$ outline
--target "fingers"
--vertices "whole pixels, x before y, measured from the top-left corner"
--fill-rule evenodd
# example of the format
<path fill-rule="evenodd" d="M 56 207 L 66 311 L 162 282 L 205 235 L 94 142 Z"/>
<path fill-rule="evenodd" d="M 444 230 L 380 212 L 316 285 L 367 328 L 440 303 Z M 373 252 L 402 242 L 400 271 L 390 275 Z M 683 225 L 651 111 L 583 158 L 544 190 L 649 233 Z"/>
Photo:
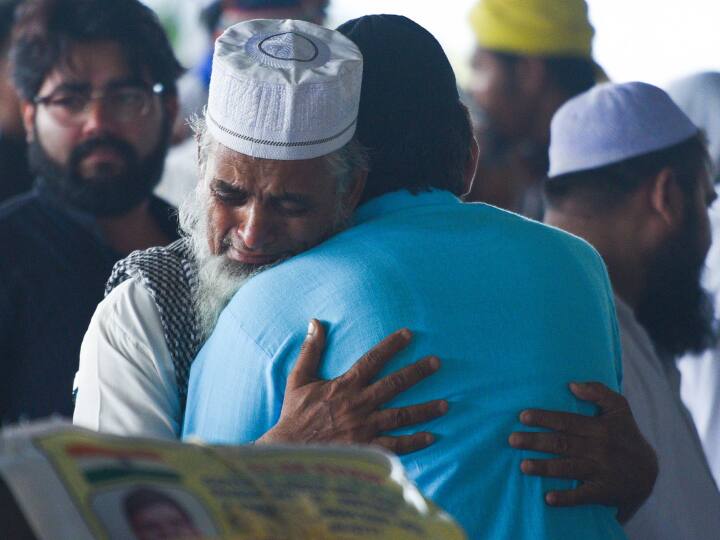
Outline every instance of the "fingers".
<path fill-rule="evenodd" d="M 545 496 L 546 503 L 551 506 L 560 507 L 564 507 L 594 504 L 607 504 L 607 496 L 604 496 L 596 487 L 591 484 L 582 484 L 577 488 L 570 490 L 554 491 L 548 492 Z"/>
<path fill-rule="evenodd" d="M 532 476 L 559 478 L 582 481 L 590 479 L 596 471 L 597 467 L 592 461 L 581 458 L 560 458 L 558 459 L 539 459 L 535 460 L 529 459 L 522 460 L 520 468 L 523 473 Z"/>
<path fill-rule="evenodd" d="M 376 438 L 372 442 L 396 454 L 407 454 L 427 447 L 435 442 L 435 438 L 431 433 L 425 432 L 414 433 L 416 434 L 395 437 L 389 436 L 384 436 Z"/>
<path fill-rule="evenodd" d="M 627 400 L 620 394 L 613 391 L 603 384 L 598 382 L 589 382 L 587 383 L 572 383 L 569 385 L 572 393 L 581 400 L 589 401 L 598 405 L 603 412 L 612 411 L 629 408 Z"/>
<path fill-rule="evenodd" d="M 583 436 L 598 437 L 602 437 L 604 432 L 598 423 L 597 417 L 587 416 L 578 414 L 537 409 L 524 410 L 520 415 L 520 421 L 527 426 L 540 427 L 556 431 Z"/>
<path fill-rule="evenodd" d="M 442 399 L 417 405 L 399 408 L 387 409 L 374 413 L 371 418 L 375 426 L 378 431 L 389 431 L 398 428 L 423 423 L 444 415 L 448 410 L 448 403 Z"/>
<path fill-rule="evenodd" d="M 343 375 L 337 379 L 338 383 L 343 384 L 356 384 L 362 386 L 367 385 L 394 356 L 408 345 L 412 337 L 412 333 L 407 329 L 401 329 L 388 336 L 364 355 Z"/>
<path fill-rule="evenodd" d="M 592 449 L 588 449 L 587 439 L 568 434 L 553 432 L 515 432 L 510 435 L 509 439 L 509 443 L 513 448 L 543 452 L 569 457 L 580 457 L 587 456 Z"/>
<path fill-rule="evenodd" d="M 384 377 L 367 388 L 363 393 L 366 398 L 368 403 L 374 407 L 387 402 L 431 375 L 439 369 L 441 364 L 437 357 L 429 356 L 418 361 Z"/>
<path fill-rule="evenodd" d="M 318 367 L 321 358 L 324 351 L 326 339 L 325 330 L 322 324 L 314 318 L 310 322 L 307 335 L 302 345 L 298 359 L 288 377 L 287 385 L 287 389 L 294 389 L 316 380 Z"/>

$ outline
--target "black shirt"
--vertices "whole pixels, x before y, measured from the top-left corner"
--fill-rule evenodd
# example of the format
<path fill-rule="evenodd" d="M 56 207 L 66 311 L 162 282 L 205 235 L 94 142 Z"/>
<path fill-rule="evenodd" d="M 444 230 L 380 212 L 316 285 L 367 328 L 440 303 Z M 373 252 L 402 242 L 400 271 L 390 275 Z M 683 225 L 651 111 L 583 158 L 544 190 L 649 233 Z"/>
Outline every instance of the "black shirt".
<path fill-rule="evenodd" d="M 12 138 L 0 133 L 0 203 L 8 199 L 13 196 L 29 191 L 32 186 L 33 178 L 29 170 L 27 159 L 27 146 L 25 141 Z"/>
<path fill-rule="evenodd" d="M 103 297 L 105 283 L 115 262 L 124 257 L 110 248 L 101 235 L 93 217 L 67 208 L 55 200 L 39 182 L 33 191 L 10 200 L 0 207 L 0 418 L 4 423 L 43 417 L 56 412 L 69 417 L 73 412 L 72 385 L 78 366 L 80 345 L 96 307 Z M 175 240 L 178 236 L 175 209 L 153 196 L 150 205 L 151 212 L 166 235 Z"/>

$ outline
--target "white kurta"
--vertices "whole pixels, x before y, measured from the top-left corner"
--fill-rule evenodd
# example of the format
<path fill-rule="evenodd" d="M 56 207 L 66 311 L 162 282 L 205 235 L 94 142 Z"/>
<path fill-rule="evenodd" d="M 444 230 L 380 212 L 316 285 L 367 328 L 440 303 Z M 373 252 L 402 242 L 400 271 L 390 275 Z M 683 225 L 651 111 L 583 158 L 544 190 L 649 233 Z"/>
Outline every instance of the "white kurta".
<path fill-rule="evenodd" d="M 678 366 L 682 374 L 681 394 L 683 400 L 692 414 L 700 437 L 713 475 L 717 484 L 720 485 L 720 345 L 698 357 L 687 356 L 678 361 Z"/>
<path fill-rule="evenodd" d="M 694 420 L 716 483 L 720 486 L 720 342 L 714 348 L 698 356 L 688 355 L 678 360 L 678 367 L 682 374 L 681 395 Z M 715 310 L 716 316 L 720 315 L 720 207 L 717 203 L 712 206 L 710 213 L 713 237 L 713 242 L 706 260 L 706 271 L 703 277 L 704 286 L 715 295 Z"/>
<path fill-rule="evenodd" d="M 78 425 L 102 432 L 123 435 L 173 439 L 178 437 L 181 429 L 181 415 L 178 392 L 172 359 L 165 341 L 158 310 L 150 294 L 137 278 L 130 278 L 114 289 L 98 306 L 82 343 L 79 368 L 75 381 L 77 393 L 73 422 Z"/>
<path fill-rule="evenodd" d="M 693 423 L 680 398 L 680 376 L 673 362 L 660 359 L 649 337 L 637 321 L 631 309 L 616 295 L 616 302 L 623 353 L 624 378 L 623 388 L 641 431 L 658 454 L 659 474 L 652 494 L 636 514 L 625 526 L 625 530 L 631 540 L 716 540 L 720 530 L 720 494 L 714 482 Z"/>

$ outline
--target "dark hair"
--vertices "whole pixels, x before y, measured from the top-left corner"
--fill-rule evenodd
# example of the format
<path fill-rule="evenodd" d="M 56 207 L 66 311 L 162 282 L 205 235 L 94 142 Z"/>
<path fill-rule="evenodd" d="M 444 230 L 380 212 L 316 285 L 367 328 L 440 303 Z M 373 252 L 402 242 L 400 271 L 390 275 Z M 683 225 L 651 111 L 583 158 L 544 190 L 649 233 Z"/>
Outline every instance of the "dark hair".
<path fill-rule="evenodd" d="M 68 61 L 69 47 L 74 43 L 83 43 L 106 40 L 118 43 L 131 69 L 141 74 L 146 68 L 155 82 L 163 84 L 166 94 L 176 95 L 176 81 L 183 70 L 176 58 L 166 35 L 153 11 L 136 0 L 26 0 L 18 10 L 11 51 L 14 83 L 23 98 L 29 100 L 35 97 L 48 74 L 61 63 Z"/>
<path fill-rule="evenodd" d="M 192 521 L 190 514 L 174 499 L 165 493 L 155 489 L 143 487 L 140 487 L 128 493 L 123 500 L 123 507 L 125 516 L 129 519 L 139 511 L 141 511 L 148 507 L 160 504 L 168 505 L 174 508 L 188 521 Z"/>
<path fill-rule="evenodd" d="M 391 15 L 371 15 L 348 21 L 336 29 L 356 43 L 364 58 L 362 87 L 357 129 L 358 141 L 369 150 L 370 166 L 363 201 L 398 189 L 407 189 L 414 193 L 435 188 L 461 195 L 464 187 L 463 174 L 469 155 L 472 133 L 467 109 L 460 102 L 454 74 L 441 46 L 429 32 L 406 17 Z"/>
<path fill-rule="evenodd" d="M 9 41 L 10 36 L 13 25 L 15 12 L 17 7 L 21 2 L 21 0 L 0 0 L 0 50 L 4 50 Z"/>
<path fill-rule="evenodd" d="M 569 99 L 592 88 L 598 82 L 599 68 L 592 59 L 580 57 L 560 56 L 546 57 L 540 57 L 544 64 L 550 78 L 561 92 Z M 488 53 L 493 55 L 503 64 L 508 67 L 513 66 L 521 57 L 520 55 L 497 51 L 487 50 Z"/>
<path fill-rule="evenodd" d="M 615 208 L 642 185 L 653 178 L 664 168 L 669 167 L 674 171 L 677 184 L 686 196 L 694 194 L 701 170 L 709 164 L 709 158 L 702 135 L 698 134 L 670 147 L 602 167 L 558 176 L 545 181 L 545 197 L 549 208 L 559 208 L 568 199 L 581 200 L 589 210 L 604 211 Z"/>
<path fill-rule="evenodd" d="M 23 0 L 0 0 L 0 53 L 5 54 L 7 48 L 10 43 L 10 36 L 15 20 L 15 11 L 22 1 Z"/>
<path fill-rule="evenodd" d="M 229 7 L 236 7 L 240 9 L 252 10 L 294 7 L 300 6 L 302 0 L 232 0 L 228 2 L 227 0 L 215 0 L 202 9 L 200 15 L 200 21 L 207 32 L 211 34 L 215 32 L 220 21 L 224 8 Z"/>
<path fill-rule="evenodd" d="M 222 13 L 222 0 L 216 0 L 201 10 L 199 18 L 202 25 L 208 34 L 212 35 L 215 31 L 219 23 Z"/>

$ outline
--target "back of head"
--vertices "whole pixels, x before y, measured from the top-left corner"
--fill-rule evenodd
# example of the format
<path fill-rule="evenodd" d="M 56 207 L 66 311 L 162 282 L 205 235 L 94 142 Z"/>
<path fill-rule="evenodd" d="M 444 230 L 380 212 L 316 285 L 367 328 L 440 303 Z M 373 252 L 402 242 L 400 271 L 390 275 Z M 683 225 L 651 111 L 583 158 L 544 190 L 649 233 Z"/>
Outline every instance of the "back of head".
<path fill-rule="evenodd" d="M 405 17 L 393 15 L 371 15 L 348 21 L 337 29 L 356 43 L 364 58 L 363 77 L 357 131 L 358 140 L 368 149 L 371 164 L 363 200 L 401 189 L 408 189 L 414 192 L 436 188 L 450 191 L 460 196 L 463 190 L 463 172 L 468 158 L 472 134 L 467 111 L 460 102 L 453 70 L 439 43 L 428 31 Z"/>
<path fill-rule="evenodd" d="M 174 95 L 176 91 L 176 80 L 182 71 L 169 42 L 156 16 L 151 9 L 136 0 L 26 0 L 19 9 L 14 34 L 11 54 L 14 82 L 23 98 L 29 100 L 33 99 L 49 73 L 69 60 L 69 49 L 73 44 L 100 41 L 111 41 L 119 44 L 131 69 L 141 73 L 146 69 L 154 81 L 162 84 L 167 94 Z"/>
<path fill-rule="evenodd" d="M 707 139 L 708 149 L 713 166 L 714 176 L 720 174 L 720 72 L 702 72 L 678 79 L 668 85 L 667 92 L 673 100 L 698 127 L 703 130 Z"/>
<path fill-rule="evenodd" d="M 550 77 L 559 89 L 570 98 L 592 87 L 598 78 L 605 76 L 592 59 L 592 43 L 594 31 L 588 17 L 588 9 L 585 0 L 480 0 L 471 11 L 470 21 L 479 47 L 506 61 L 525 56 L 538 57 L 544 59 Z"/>
<path fill-rule="evenodd" d="M 698 129 L 663 90 L 645 83 L 634 82 L 622 84 L 604 84 L 570 100 L 557 111 L 551 123 L 550 168 L 545 188 L 550 209 L 561 209 L 564 202 L 570 199 L 582 203 L 587 210 L 606 211 L 616 206 L 644 182 L 652 178 L 665 167 L 672 168 L 680 188 L 687 192 L 694 191 L 698 176 L 707 163 L 707 153 Z"/>

